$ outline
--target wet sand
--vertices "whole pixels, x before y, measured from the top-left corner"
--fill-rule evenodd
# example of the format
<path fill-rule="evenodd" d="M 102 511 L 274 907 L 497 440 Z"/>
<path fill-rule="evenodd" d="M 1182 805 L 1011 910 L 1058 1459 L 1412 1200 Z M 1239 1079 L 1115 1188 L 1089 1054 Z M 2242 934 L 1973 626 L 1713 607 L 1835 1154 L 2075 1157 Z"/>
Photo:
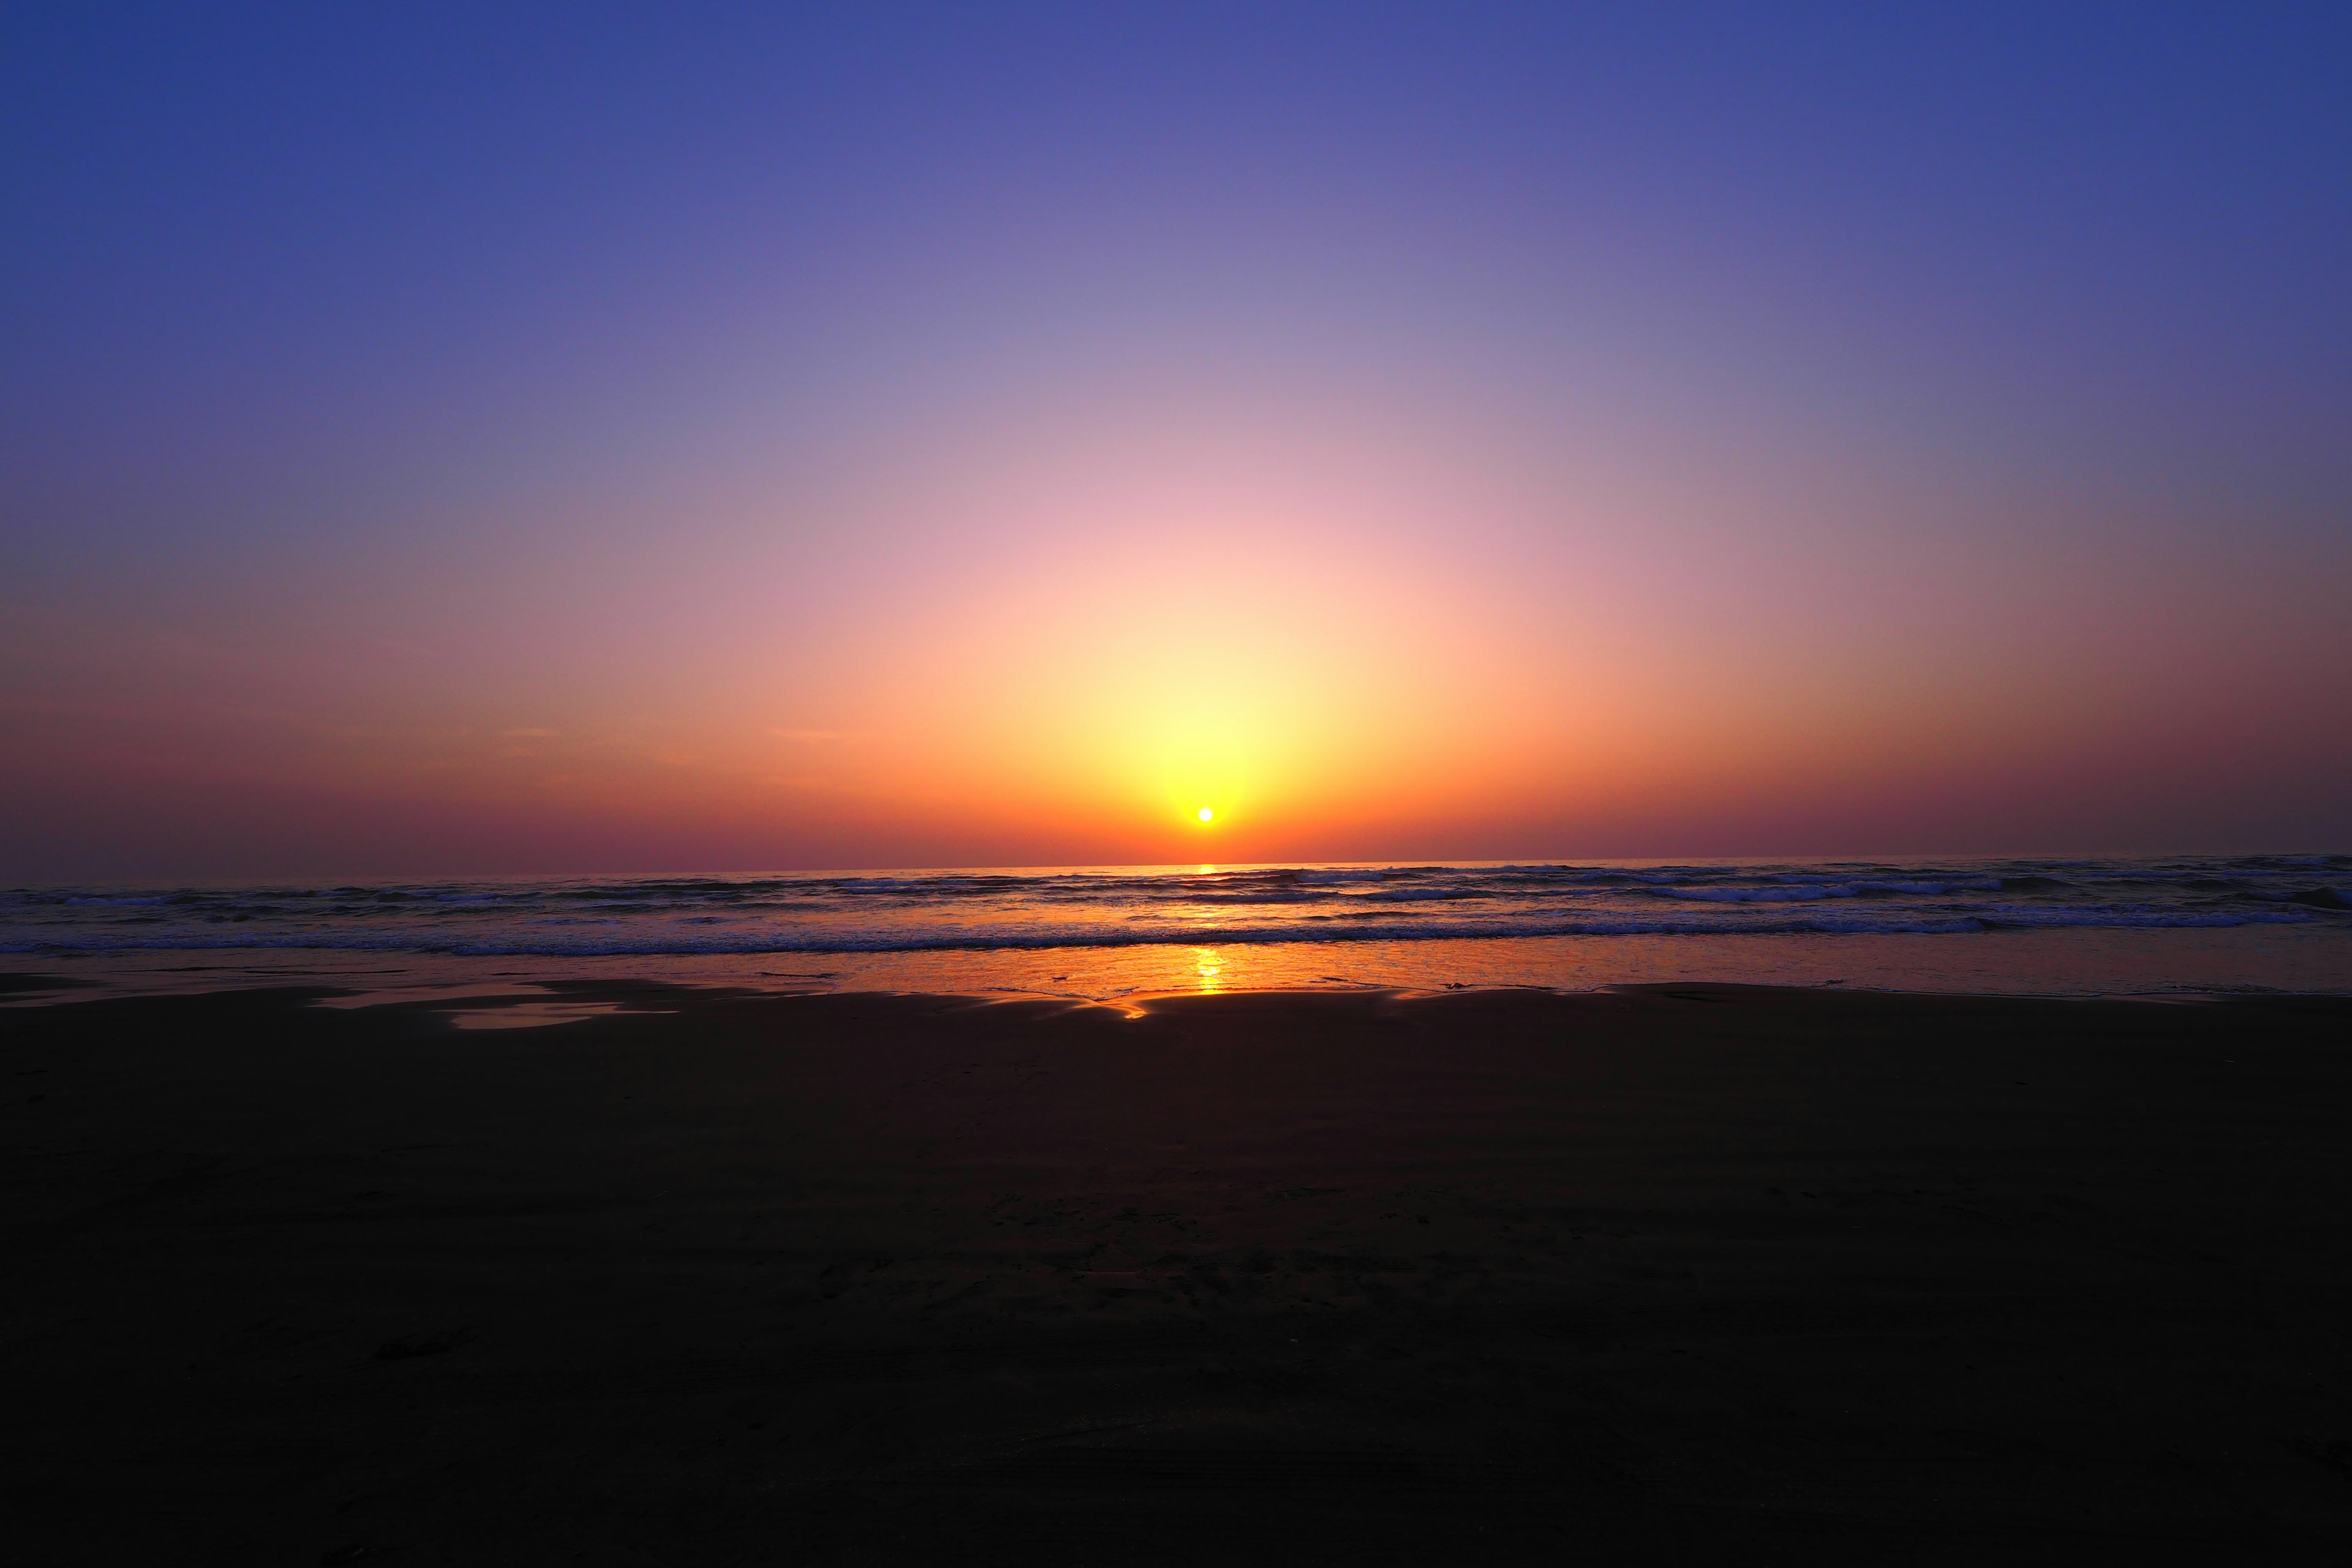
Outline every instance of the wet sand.
<path fill-rule="evenodd" d="M 423 1006 L 324 1010 L 299 993 L 104 1000 L 0 1013 L 5 1502 L 13 1561 L 1076 1563 L 1652 1561 L 1870 1562 L 2328 1560 L 2352 1539 L 2352 1000 L 2071 1003 L 1681 987 L 1609 994 L 1238 995 L 1163 1002 L 1132 1021 L 1108 1009 L 876 996 L 754 996 L 599 985 L 571 999 L 636 1008 L 535 1030 L 462 1031 Z"/>

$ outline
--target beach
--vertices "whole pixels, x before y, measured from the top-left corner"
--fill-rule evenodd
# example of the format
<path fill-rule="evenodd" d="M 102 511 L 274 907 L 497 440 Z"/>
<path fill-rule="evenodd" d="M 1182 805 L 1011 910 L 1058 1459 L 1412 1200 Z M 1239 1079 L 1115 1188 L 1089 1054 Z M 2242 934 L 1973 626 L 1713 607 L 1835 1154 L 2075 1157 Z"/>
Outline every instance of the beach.
<path fill-rule="evenodd" d="M 540 1028 L 463 1029 L 430 1003 L 327 1008 L 316 989 L 72 1001 L 0 1013 L 6 1199 L 6 1507 L 20 1561 L 1088 1563 L 1758 1559 L 1798 1562 L 2315 1558 L 2352 1546 L 2352 1254 L 2351 999 L 2044 1000 L 1722 986 L 1220 994 L 1099 1005 L 913 995 L 787 995 L 604 980 L 551 991 L 585 1016 Z"/>
<path fill-rule="evenodd" d="M 7 30 L 0 391 L 0 1564 L 1191 1567 L 1196 1565 L 2352 1563 L 2352 6 L 36 6 Z"/>

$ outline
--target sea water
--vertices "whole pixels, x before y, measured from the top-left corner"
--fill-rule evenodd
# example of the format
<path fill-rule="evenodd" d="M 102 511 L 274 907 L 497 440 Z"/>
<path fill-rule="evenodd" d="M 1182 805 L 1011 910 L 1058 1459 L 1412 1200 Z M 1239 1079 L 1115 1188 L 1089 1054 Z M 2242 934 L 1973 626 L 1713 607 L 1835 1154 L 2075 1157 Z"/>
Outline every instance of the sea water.
<path fill-rule="evenodd" d="M 449 879 L 329 884 L 18 888 L 0 891 L 0 967 L 136 991 L 293 983 L 394 990 L 625 976 L 791 989 L 883 989 L 1116 998 L 1164 992 L 1312 986 L 1595 985 L 1683 980 L 2044 994 L 2352 990 L 2352 855 L 1845 861 L 1572 862 L 1155 867 Z"/>

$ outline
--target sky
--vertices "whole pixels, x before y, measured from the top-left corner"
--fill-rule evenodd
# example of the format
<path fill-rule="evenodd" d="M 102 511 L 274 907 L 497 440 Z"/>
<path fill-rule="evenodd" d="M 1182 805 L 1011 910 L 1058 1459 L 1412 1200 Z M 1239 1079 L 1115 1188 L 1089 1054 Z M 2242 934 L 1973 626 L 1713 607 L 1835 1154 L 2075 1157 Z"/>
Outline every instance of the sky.
<path fill-rule="evenodd" d="M 2347 849 L 2352 824 L 2352 8 L 2316 5 L 1394 6 L 10 6 L 0 40 L 0 878 L 30 880 L 1360 859 Z"/>

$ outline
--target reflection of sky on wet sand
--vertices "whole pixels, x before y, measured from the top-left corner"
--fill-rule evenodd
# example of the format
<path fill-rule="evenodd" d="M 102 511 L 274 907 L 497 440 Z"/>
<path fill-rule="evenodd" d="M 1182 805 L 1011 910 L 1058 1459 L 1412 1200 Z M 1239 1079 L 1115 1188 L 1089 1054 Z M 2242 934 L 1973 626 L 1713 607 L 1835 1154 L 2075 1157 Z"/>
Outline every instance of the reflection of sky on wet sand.
<path fill-rule="evenodd" d="M 10 970 L 47 973 L 113 994 L 206 991 L 262 986 L 319 986 L 353 994 L 366 1002 L 432 1001 L 473 1013 L 493 996 L 541 1004 L 545 986 L 573 983 L 658 982 L 780 992 L 859 991 L 1052 996 L 1098 1002 L 1205 992 L 1360 988 L 1411 990 L 1527 985 L 1580 991 L 1612 984 L 1693 981 L 2011 994 L 2176 994 L 2252 987 L 2304 992 L 2352 992 L 2352 931 L 2314 925 L 2140 931 L 2071 930 L 1951 935 L 1850 934 L 1576 937 L 1007 951 L 649 957 L 481 958 L 320 951 L 215 951 L 195 964 L 185 952 L 118 953 L 100 958 L 16 958 Z M 21 994 L 0 1005 L 70 1000 L 90 990 Z"/>
<path fill-rule="evenodd" d="M 1223 973 L 1219 949 L 1213 948 L 1194 949 L 1198 989 L 1203 993 L 1214 993 L 1223 989 L 1221 978 Z"/>

